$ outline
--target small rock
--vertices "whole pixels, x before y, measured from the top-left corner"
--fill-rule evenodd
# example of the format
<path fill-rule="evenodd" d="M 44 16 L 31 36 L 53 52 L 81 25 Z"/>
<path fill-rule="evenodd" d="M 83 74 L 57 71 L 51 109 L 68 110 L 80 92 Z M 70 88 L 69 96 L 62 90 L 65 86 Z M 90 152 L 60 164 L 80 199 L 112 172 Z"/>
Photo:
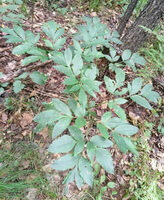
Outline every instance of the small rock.
<path fill-rule="evenodd" d="M 36 188 L 29 188 L 28 191 L 28 195 L 25 197 L 29 200 L 36 200 L 37 190 Z"/>
<path fill-rule="evenodd" d="M 92 17 L 96 17 L 97 15 L 97 13 L 96 12 L 92 12 L 91 15 Z"/>
<path fill-rule="evenodd" d="M 42 169 L 43 171 L 48 173 L 52 171 L 51 164 L 48 164 L 42 167 Z"/>

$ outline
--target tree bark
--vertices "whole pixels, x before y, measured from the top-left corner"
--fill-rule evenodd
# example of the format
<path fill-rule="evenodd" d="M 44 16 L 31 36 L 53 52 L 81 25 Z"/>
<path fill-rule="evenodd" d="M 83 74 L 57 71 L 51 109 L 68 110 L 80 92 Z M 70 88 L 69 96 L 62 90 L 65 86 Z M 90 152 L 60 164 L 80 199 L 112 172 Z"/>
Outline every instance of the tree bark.
<path fill-rule="evenodd" d="M 164 0 L 149 0 L 149 1 L 141 12 L 140 14 L 135 21 L 127 31 L 125 34 L 121 39 L 124 44 L 122 45 L 121 49 L 129 49 L 133 51 L 131 52 L 135 52 L 137 51 L 139 47 L 141 47 L 144 42 L 145 42 L 149 35 L 148 33 L 143 30 L 144 29 L 139 26 L 144 26 L 152 30 L 153 30 L 160 21 L 162 18 L 162 17 L 164 10 Z"/>
<path fill-rule="evenodd" d="M 117 29 L 117 31 L 120 35 L 121 36 L 125 28 L 127 23 L 132 15 L 133 11 L 135 8 L 138 2 L 138 0 L 131 0 L 131 2 L 128 6 L 125 12 L 123 17 L 121 19 L 119 23 L 119 25 Z"/>

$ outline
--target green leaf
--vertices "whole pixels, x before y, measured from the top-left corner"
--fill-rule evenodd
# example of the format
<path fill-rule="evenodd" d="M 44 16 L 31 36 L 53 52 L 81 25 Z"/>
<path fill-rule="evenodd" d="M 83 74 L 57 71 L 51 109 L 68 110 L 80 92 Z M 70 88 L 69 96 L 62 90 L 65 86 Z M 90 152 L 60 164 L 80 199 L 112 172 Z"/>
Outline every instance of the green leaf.
<path fill-rule="evenodd" d="M 27 53 L 33 55 L 38 56 L 42 56 L 47 53 L 46 52 L 46 51 L 42 49 L 35 47 L 31 48 L 30 51 L 29 49 Z"/>
<path fill-rule="evenodd" d="M 125 100 L 127 99 L 122 98 L 118 98 L 114 100 L 117 104 L 124 104 L 129 101 Z"/>
<path fill-rule="evenodd" d="M 117 95 L 115 96 L 119 95 L 123 95 L 127 93 L 128 89 L 126 88 L 122 88 L 122 90 L 121 91 L 117 90 L 114 92 L 114 95 Z"/>
<path fill-rule="evenodd" d="M 125 77 L 125 73 L 122 69 L 118 68 L 114 71 L 116 72 L 116 76 L 117 88 L 118 88 L 124 85 Z"/>
<path fill-rule="evenodd" d="M 79 75 L 80 74 L 80 70 L 81 70 L 83 66 L 83 62 L 82 58 L 80 54 L 76 54 L 74 57 L 72 62 L 73 64 L 72 68 L 75 75 Z"/>
<path fill-rule="evenodd" d="M 77 156 L 72 156 L 71 154 L 67 154 L 69 155 L 66 155 L 62 157 L 57 160 L 55 160 L 53 164 L 52 163 L 51 167 L 56 170 L 63 171 L 73 168 L 77 163 L 79 159 L 79 157 Z"/>
<path fill-rule="evenodd" d="M 153 86 L 150 84 L 146 84 L 148 85 L 145 85 L 141 91 L 140 95 L 144 96 L 145 97 L 150 101 L 153 101 L 151 102 L 157 103 L 157 101 L 160 97 L 160 96 L 157 92 L 153 91 L 151 90 L 153 90 Z"/>
<path fill-rule="evenodd" d="M 77 53 L 80 53 L 81 55 L 82 51 L 82 50 L 79 42 L 75 40 L 73 40 L 75 49 L 79 52 Z"/>
<path fill-rule="evenodd" d="M 78 97 L 80 104 L 84 106 L 85 108 L 87 104 L 87 96 L 84 90 L 82 89 L 81 88 L 78 96 Z"/>
<path fill-rule="evenodd" d="M 88 158 L 92 161 L 94 160 L 95 152 L 96 154 L 96 149 L 94 145 L 92 144 L 94 143 L 88 142 L 87 145 L 87 152 Z"/>
<path fill-rule="evenodd" d="M 85 141 L 78 141 L 74 149 L 74 155 L 78 155 L 79 154 L 83 151 L 85 143 L 83 142 Z"/>
<path fill-rule="evenodd" d="M 74 85 L 78 83 L 78 80 L 73 76 L 69 77 L 68 77 L 64 80 L 64 84 L 67 85 Z"/>
<path fill-rule="evenodd" d="M 49 110 L 41 112 L 35 116 L 33 120 L 38 123 L 47 125 L 47 124 L 51 125 L 56 121 L 60 119 L 61 119 L 62 115 L 61 115 L 55 111 L 53 110 Z"/>
<path fill-rule="evenodd" d="M 95 135 L 97 136 L 93 136 L 90 140 L 90 142 L 92 142 L 95 146 L 103 148 L 106 148 L 111 146 L 114 144 L 109 140 L 104 139 L 102 136 Z"/>
<path fill-rule="evenodd" d="M 70 66 L 72 61 L 72 50 L 71 52 L 70 48 L 69 48 L 65 50 L 64 55 L 67 66 Z"/>
<path fill-rule="evenodd" d="M 76 141 L 71 137 L 67 135 L 65 135 L 56 140 L 52 142 L 53 143 L 49 146 L 48 151 L 52 153 L 64 153 L 68 152 L 72 150 L 76 143 Z"/>
<path fill-rule="evenodd" d="M 87 184 L 91 186 L 93 185 L 93 170 L 91 166 L 91 163 L 87 159 L 82 157 L 79 162 L 79 167 L 80 175 Z"/>
<path fill-rule="evenodd" d="M 25 86 L 21 81 L 18 80 L 14 82 L 13 85 L 13 89 L 16 94 L 20 92 Z"/>
<path fill-rule="evenodd" d="M 1 96 L 4 92 L 5 91 L 4 88 L 0 87 L 0 94 Z"/>
<path fill-rule="evenodd" d="M 103 123 L 107 128 L 111 129 L 115 128 L 120 125 L 128 124 L 126 121 L 116 117 L 115 117 L 113 118 L 112 118 L 105 123 Z"/>
<path fill-rule="evenodd" d="M 111 49 L 110 52 L 111 57 L 114 58 L 115 57 L 117 52 L 116 51 L 115 49 Z"/>
<path fill-rule="evenodd" d="M 114 132 L 113 131 L 112 135 L 114 139 L 114 140 L 116 143 L 118 147 L 123 153 L 127 153 L 128 150 L 125 142 L 124 138 L 118 134 Z"/>
<path fill-rule="evenodd" d="M 127 49 L 128 50 L 124 50 L 122 56 L 123 61 L 130 59 L 131 55 L 132 55 L 131 50 Z"/>
<path fill-rule="evenodd" d="M 78 188 L 81 189 L 82 186 L 84 185 L 83 180 L 78 171 L 79 170 L 76 170 L 75 175 L 75 181 Z"/>
<path fill-rule="evenodd" d="M 71 92 L 75 92 L 79 90 L 80 90 L 81 86 L 80 84 L 76 84 L 78 85 L 73 85 L 69 90 L 68 88 L 69 92 L 67 93 Z"/>
<path fill-rule="evenodd" d="M 44 31 L 46 35 L 54 40 L 56 40 L 58 37 L 59 36 L 63 34 L 64 32 L 64 31 L 62 28 L 61 34 L 56 36 L 57 28 L 59 28 L 59 25 L 53 21 L 49 21 L 45 23 L 43 27 L 42 25 L 42 30 Z"/>
<path fill-rule="evenodd" d="M 16 78 L 15 79 L 15 80 L 26 79 L 29 74 L 28 72 L 25 72 Z"/>
<path fill-rule="evenodd" d="M 155 91 L 151 91 L 150 93 L 149 91 L 149 94 L 143 96 L 145 97 L 150 101 L 156 103 L 157 103 L 159 98 L 160 98 L 160 95 L 156 92 Z"/>
<path fill-rule="evenodd" d="M 139 92 L 140 88 L 141 90 L 142 84 L 142 80 L 143 82 L 142 78 L 135 78 L 132 82 L 132 86 L 130 92 L 129 90 L 130 95 L 137 94 L 135 93 Z"/>
<path fill-rule="evenodd" d="M 105 112 L 101 118 L 101 122 L 104 124 L 110 120 L 112 116 L 112 113 L 110 112 Z"/>
<path fill-rule="evenodd" d="M 113 189 L 116 185 L 116 183 L 114 182 L 108 182 L 107 187 L 108 185 L 108 187 Z"/>
<path fill-rule="evenodd" d="M 146 60 L 141 56 L 137 53 L 135 53 L 133 54 L 131 59 L 132 59 L 134 63 L 139 64 L 144 66 L 146 64 Z"/>
<path fill-rule="evenodd" d="M 141 91 L 141 93 L 139 93 L 143 96 L 146 96 L 147 95 L 151 92 L 153 88 L 152 84 L 146 84 Z"/>
<path fill-rule="evenodd" d="M 27 65 L 33 62 L 35 62 L 39 60 L 40 60 L 40 56 L 28 56 L 30 57 L 26 57 L 24 60 L 23 58 L 22 65 Z"/>
<path fill-rule="evenodd" d="M 55 53 L 51 55 L 51 57 L 50 58 L 56 63 L 60 65 L 66 65 L 64 57 L 62 53 L 60 52 L 56 52 L 55 50 Z"/>
<path fill-rule="evenodd" d="M 137 152 L 135 147 L 131 140 L 129 138 L 125 137 L 124 136 L 124 140 L 126 144 L 128 150 L 130 150 L 134 155 L 138 156 L 138 152 Z"/>
<path fill-rule="evenodd" d="M 58 50 L 61 49 L 65 42 L 66 42 L 66 38 L 61 38 L 57 40 L 53 46 L 54 50 Z"/>
<path fill-rule="evenodd" d="M 114 131 L 117 133 L 130 136 L 131 135 L 133 135 L 137 133 L 138 132 L 138 128 L 134 126 L 127 124 L 123 125 L 125 124 L 121 125 L 120 125 L 115 128 Z"/>
<path fill-rule="evenodd" d="M 109 92 L 113 94 L 117 87 L 116 88 L 115 81 L 106 76 L 105 75 L 104 79 L 106 87 L 108 91 Z"/>
<path fill-rule="evenodd" d="M 4 75 L 1 71 L 0 74 L 0 78 L 3 78 Z"/>
<path fill-rule="evenodd" d="M 142 97 L 138 95 L 134 95 L 130 97 L 132 100 L 143 107 L 148 108 L 146 109 L 152 110 L 152 108 L 148 101 L 143 97 Z"/>
<path fill-rule="evenodd" d="M 72 119 L 71 117 L 63 117 L 65 118 L 60 119 L 55 125 L 53 129 L 52 136 L 53 138 L 59 136 L 60 134 L 64 132 L 64 129 L 65 131 L 70 124 Z"/>
<path fill-rule="evenodd" d="M 30 43 L 25 43 L 17 46 L 13 49 L 12 53 L 16 55 L 21 55 L 25 53 L 31 48 L 32 44 Z"/>
<path fill-rule="evenodd" d="M 75 126 L 79 128 L 80 128 L 86 125 L 86 120 L 84 118 L 78 117 L 75 121 Z"/>
<path fill-rule="evenodd" d="M 97 127 L 104 138 L 107 139 L 109 138 L 109 134 L 105 126 L 99 123 L 98 125 L 97 123 Z"/>
<path fill-rule="evenodd" d="M 74 182 L 76 169 L 75 167 L 73 170 L 69 171 L 69 172 L 63 182 L 63 184 L 69 185 L 67 184 Z"/>
<path fill-rule="evenodd" d="M 63 66 L 64 65 L 55 65 L 57 66 L 52 66 L 60 72 L 63 73 L 68 76 L 72 76 L 73 75 L 72 71 L 68 68 Z"/>
<path fill-rule="evenodd" d="M 51 41 L 47 39 L 44 39 L 45 45 L 48 47 L 53 48 L 53 45 Z"/>
<path fill-rule="evenodd" d="M 82 141 L 84 138 L 84 136 L 81 130 L 78 128 L 74 126 L 69 126 L 68 129 L 73 138 L 78 141 Z"/>
<path fill-rule="evenodd" d="M 25 42 L 26 37 L 25 36 L 25 31 L 19 26 L 14 26 L 13 30 L 17 33 L 17 35 L 23 39 Z"/>
<path fill-rule="evenodd" d="M 44 85 L 46 82 L 48 77 L 46 77 L 48 76 L 37 71 L 35 71 L 31 73 L 30 76 L 30 77 L 34 83 L 36 83 L 40 85 Z"/>
<path fill-rule="evenodd" d="M 113 108 L 115 113 L 123 120 L 126 120 L 126 114 L 124 109 L 117 105 L 116 104 Z"/>
<path fill-rule="evenodd" d="M 24 3 L 23 2 L 22 0 L 15 0 L 16 4 L 20 5 Z"/>
<path fill-rule="evenodd" d="M 114 174 L 114 170 L 113 161 L 111 155 L 108 150 L 99 148 L 97 149 L 96 150 L 96 161 L 109 173 Z"/>
<path fill-rule="evenodd" d="M 95 98 L 96 98 L 96 95 L 91 88 L 87 85 L 83 85 L 83 88 L 87 93 Z"/>
<path fill-rule="evenodd" d="M 72 114 L 69 108 L 65 103 L 58 99 L 53 99 L 52 102 L 56 109 L 63 114 L 70 116 L 72 116 Z"/>

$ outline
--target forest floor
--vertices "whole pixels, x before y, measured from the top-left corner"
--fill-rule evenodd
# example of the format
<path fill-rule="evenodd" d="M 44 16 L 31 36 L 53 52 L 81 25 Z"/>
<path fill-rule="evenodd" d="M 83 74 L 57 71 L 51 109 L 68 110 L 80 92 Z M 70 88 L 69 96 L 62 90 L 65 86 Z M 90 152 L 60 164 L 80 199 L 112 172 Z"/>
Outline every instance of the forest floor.
<path fill-rule="evenodd" d="M 115 147 L 111 151 L 114 159 L 115 171 L 115 175 L 106 174 L 107 180 L 101 184 L 91 189 L 86 186 L 80 192 L 74 184 L 70 185 L 68 194 L 64 194 L 64 185 L 62 184 L 66 172 L 59 172 L 51 169 L 52 159 L 57 158 L 57 154 L 52 155 L 47 152 L 47 149 L 52 140 L 50 130 L 47 128 L 37 134 L 33 134 L 33 130 L 36 125 L 33 121 L 33 117 L 42 109 L 42 102 L 50 102 L 52 98 L 61 97 L 64 86 L 61 84 L 64 80 L 64 76 L 53 68 L 53 63 L 47 63 L 46 65 L 36 68 L 41 72 L 48 75 L 48 80 L 46 84 L 41 86 L 33 83 L 30 79 L 26 79 L 23 83 L 27 86 L 17 95 L 13 92 L 13 79 L 10 80 L 4 94 L 0 96 L 0 199 L 24 200 L 51 200 L 55 199 L 64 200 L 84 200 L 96 199 L 100 191 L 101 187 L 105 186 L 107 182 L 111 181 L 115 183 L 114 188 L 109 188 L 104 194 L 102 199 L 111 199 L 120 200 L 137 199 L 137 194 L 141 197 L 146 193 L 152 193 L 157 200 L 158 193 L 164 191 L 164 180 L 161 175 L 164 170 L 164 136 L 158 130 L 162 113 L 162 102 L 155 107 L 153 114 L 144 109 L 140 109 L 136 106 L 130 105 L 126 108 L 132 122 L 140 128 L 140 132 L 134 138 L 140 157 L 135 159 L 131 153 L 123 154 Z M 67 38 L 67 44 L 71 43 L 71 34 L 76 33 L 76 25 L 82 23 L 82 16 L 98 16 L 109 28 L 113 30 L 117 27 L 120 14 L 120 8 L 110 9 L 105 7 L 99 12 L 92 12 L 83 6 L 74 9 L 70 7 L 64 15 L 54 11 L 45 9 L 40 4 L 35 7 L 33 28 L 35 33 L 39 33 L 43 24 L 47 21 L 54 20 L 64 28 Z M 13 74 L 21 68 L 21 64 L 22 56 L 13 55 L 12 52 L 13 45 L 5 43 L 5 39 L 2 38 L 4 33 L 0 32 L 0 72 L 2 72 L 8 77 L 12 77 Z M 31 17 L 23 24 L 27 29 L 31 28 Z M 155 89 L 162 95 L 162 92 L 158 85 L 154 85 Z M 106 172 L 102 171 L 97 175 L 97 179 Z M 102 107 L 96 111 L 99 116 L 102 111 Z M 105 92 L 100 96 L 106 99 Z M 35 66 L 31 71 L 36 70 Z M 152 82 L 151 78 L 148 82 Z M 1 22 L 4 26 L 6 24 Z"/>

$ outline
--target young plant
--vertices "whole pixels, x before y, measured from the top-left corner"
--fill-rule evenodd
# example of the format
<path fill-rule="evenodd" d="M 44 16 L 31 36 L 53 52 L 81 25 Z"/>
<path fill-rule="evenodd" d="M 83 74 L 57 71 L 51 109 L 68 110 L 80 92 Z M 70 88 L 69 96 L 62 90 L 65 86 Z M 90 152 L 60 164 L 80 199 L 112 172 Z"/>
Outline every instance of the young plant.
<path fill-rule="evenodd" d="M 30 32 L 26 31 L 17 26 L 13 29 L 1 29 L 10 35 L 5 36 L 9 40 L 8 42 L 14 41 L 20 44 L 13 49 L 13 53 L 18 54 L 30 53 L 30 56 L 25 58 L 22 63 L 25 65 L 39 60 L 44 61 L 50 59 L 55 63 L 54 68 L 61 72 L 66 76 L 64 82 L 65 88 L 64 92 L 68 97 L 64 102 L 59 99 L 52 99 L 52 103 L 44 103 L 46 110 L 40 113 L 35 116 L 34 121 L 38 123 L 34 131 L 39 132 L 47 126 L 52 127 L 52 135 L 53 141 L 48 150 L 52 153 L 64 153 L 64 155 L 55 161 L 52 165 L 53 169 L 62 171 L 69 170 L 64 182 L 66 185 L 75 181 L 79 189 L 86 183 L 90 186 L 93 186 L 94 178 L 93 166 L 97 163 L 103 167 L 107 173 L 114 173 L 114 167 L 110 150 L 113 144 L 116 144 L 123 153 L 130 151 L 138 156 L 135 146 L 129 137 L 138 132 L 138 128 L 130 124 L 127 119 L 125 110 L 120 106 L 131 101 L 133 101 L 147 109 L 153 109 L 148 101 L 156 103 L 160 95 L 153 91 L 152 85 L 148 84 L 143 87 L 142 78 L 136 78 L 130 83 L 126 84 L 126 75 L 124 70 L 119 68 L 129 64 L 135 71 L 135 63 L 142 64 L 146 61 L 137 53 L 132 55 L 129 50 L 125 50 L 120 58 L 116 51 L 111 44 L 121 44 L 118 33 L 109 31 L 105 25 L 101 23 L 99 18 L 89 18 L 83 17 L 86 23 L 77 27 L 79 32 L 73 36 L 73 44 L 63 51 L 63 46 L 66 40 L 63 36 L 64 32 L 55 22 L 51 21 L 47 22 L 42 28 L 43 31 L 49 39 L 44 39 L 45 44 L 49 50 L 44 50 L 37 47 L 37 43 L 39 40 L 39 35 L 35 36 Z M 104 80 L 106 88 L 109 93 L 109 97 L 108 110 L 100 117 L 94 112 L 98 106 L 96 102 L 93 102 L 93 99 L 97 100 L 97 94 L 100 94 L 99 87 L 103 82 L 97 80 L 99 73 L 97 65 L 97 60 L 104 57 L 109 60 L 110 64 L 114 65 L 115 80 L 105 75 Z M 102 53 L 103 46 L 109 48 L 110 54 L 108 55 Z M 117 66 L 117 61 L 122 58 L 121 65 Z M 33 37 L 33 43 L 28 39 Z"/>
<path fill-rule="evenodd" d="M 31 73 L 25 72 L 16 78 L 15 79 L 14 83 L 13 84 L 13 90 L 16 94 L 20 92 L 25 86 L 22 82 L 22 80 L 26 79 L 29 76 L 33 82 L 40 85 L 44 85 L 46 82 L 48 78 L 48 76 L 37 71 L 35 71 Z"/>
<path fill-rule="evenodd" d="M 22 20 L 26 19 L 25 18 L 25 16 L 21 13 L 20 12 L 22 4 L 23 6 L 23 1 L 21 0 L 1 0 L 2 4 L 0 8 L 0 12 L 3 16 L 2 15 L 2 20 L 9 22 L 11 22 L 15 24 L 22 24 Z"/>

